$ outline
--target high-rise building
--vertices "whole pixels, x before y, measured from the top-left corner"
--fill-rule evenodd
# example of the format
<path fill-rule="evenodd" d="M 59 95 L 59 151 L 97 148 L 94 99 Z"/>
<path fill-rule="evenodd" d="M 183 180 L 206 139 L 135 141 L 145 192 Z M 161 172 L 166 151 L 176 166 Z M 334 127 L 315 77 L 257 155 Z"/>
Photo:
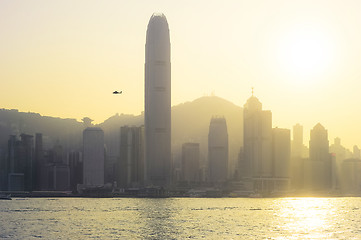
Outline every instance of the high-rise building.
<path fill-rule="evenodd" d="M 273 177 L 278 178 L 289 178 L 290 176 L 290 162 L 291 158 L 290 149 L 290 129 L 273 128 L 273 136 L 272 143 L 273 149 L 272 153 L 273 161 Z"/>
<path fill-rule="evenodd" d="M 5 157 L 5 153 L 4 149 L 0 148 L 0 191 L 3 191 L 7 190 L 7 173 L 8 175 L 7 162 Z"/>
<path fill-rule="evenodd" d="M 293 189 L 301 189 L 303 188 L 304 180 L 304 166 L 303 168 L 304 160 L 304 154 L 303 154 L 305 147 L 303 143 L 303 126 L 297 123 L 297 124 L 293 126 L 293 138 L 291 148 L 291 181 Z"/>
<path fill-rule="evenodd" d="M 20 134 L 21 140 L 19 140 L 13 135 L 10 136 L 8 143 L 8 158 L 7 165 L 8 169 L 7 173 L 8 173 L 7 183 L 9 191 L 31 191 L 35 190 L 35 185 L 33 175 L 34 153 L 34 147 L 33 136 L 25 134 Z"/>
<path fill-rule="evenodd" d="M 291 163 L 291 150 L 290 129 L 274 128 L 272 130 L 272 161 L 273 165 L 272 174 L 274 179 L 273 190 L 276 191 L 284 191 L 289 189 L 290 185 Z"/>
<path fill-rule="evenodd" d="M 349 193 L 347 194 L 354 193 L 359 194 L 361 189 L 361 174 L 360 176 L 361 168 L 361 160 L 356 158 L 349 158 L 351 159 L 346 159 L 342 162 L 340 170 L 341 175 L 339 187 L 342 192 L 345 193 Z"/>
<path fill-rule="evenodd" d="M 171 172 L 171 83 L 170 43 L 169 29 L 166 17 L 162 14 L 153 14 L 149 22 L 146 35 L 145 56 L 145 148 L 146 178 L 147 184 L 161 186 L 165 186 L 169 185 Z"/>
<path fill-rule="evenodd" d="M 257 178 L 263 178 L 272 177 L 272 115 L 271 111 L 266 111 L 262 110 L 262 104 L 257 98 L 252 95 L 247 101 L 244 107 L 244 158 L 246 170 L 246 177 Z"/>
<path fill-rule="evenodd" d="M 262 110 L 262 103 L 254 96 L 252 90 L 252 96 L 249 98 L 244 106 L 243 122 L 244 126 L 244 155 L 245 179 L 252 179 L 254 191 L 269 192 L 273 190 L 274 185 L 274 181 L 272 173 L 273 166 L 272 159 L 272 115 L 271 111 Z"/>
<path fill-rule="evenodd" d="M 227 126 L 225 118 L 219 117 L 213 117 L 210 122 L 208 140 L 208 152 L 209 174 L 209 181 L 214 183 L 227 181 L 228 175 L 228 135 Z"/>
<path fill-rule="evenodd" d="M 144 133 L 144 126 L 138 127 L 133 127 L 123 126 L 120 130 L 120 156 L 117 173 L 117 182 L 118 186 L 123 187 L 138 187 L 144 184 Z"/>
<path fill-rule="evenodd" d="M 329 151 L 332 155 L 333 160 L 331 165 L 332 167 L 332 184 L 334 189 L 340 189 L 343 176 L 342 175 L 343 161 L 348 158 L 347 155 L 347 151 L 348 151 L 345 147 L 341 145 L 341 140 L 338 136 L 334 139 L 334 143 L 330 145 L 329 150 Z"/>
<path fill-rule="evenodd" d="M 103 130 L 101 128 L 93 127 L 87 127 L 83 132 L 83 184 L 86 186 L 103 186 L 104 184 L 104 134 Z"/>
<path fill-rule="evenodd" d="M 31 135 L 26 134 L 22 134 L 20 135 L 21 139 L 21 147 L 20 160 L 24 165 L 24 185 L 25 191 L 33 191 L 35 186 L 34 181 L 33 173 L 34 163 L 34 143 L 33 136 Z"/>
<path fill-rule="evenodd" d="M 70 178 L 69 180 L 70 184 L 70 189 L 74 192 L 78 191 L 77 190 L 77 185 L 83 183 L 83 164 L 82 153 L 79 151 L 72 151 L 68 153 Z"/>
<path fill-rule="evenodd" d="M 6 178 L 7 186 L 7 190 L 10 191 L 24 191 L 24 178 L 25 166 L 24 161 L 21 161 L 20 152 L 21 154 L 21 143 L 14 134 L 9 136 L 8 145 L 8 149 L 7 170 L 7 180 Z"/>
<path fill-rule="evenodd" d="M 43 137 L 41 133 L 36 133 L 35 138 L 35 152 L 34 157 L 35 161 L 33 175 L 35 183 L 35 189 L 37 190 L 41 190 L 41 183 L 44 178 L 43 177 L 45 169 L 44 155 L 43 146 Z"/>
<path fill-rule="evenodd" d="M 193 182 L 199 182 L 200 180 L 200 147 L 199 143 L 184 143 L 182 146 L 182 180 L 190 183 Z"/>
<path fill-rule="evenodd" d="M 329 148 L 328 133 L 326 129 L 319 123 L 310 131 L 309 152 L 309 160 L 304 162 L 304 187 L 309 190 L 325 190 L 331 187 L 331 157 L 329 153 Z"/>

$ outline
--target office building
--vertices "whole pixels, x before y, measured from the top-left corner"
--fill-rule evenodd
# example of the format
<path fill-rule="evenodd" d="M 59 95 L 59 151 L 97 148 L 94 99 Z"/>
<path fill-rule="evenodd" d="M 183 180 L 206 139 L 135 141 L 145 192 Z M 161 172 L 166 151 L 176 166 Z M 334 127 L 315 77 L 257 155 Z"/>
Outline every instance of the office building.
<path fill-rule="evenodd" d="M 144 127 L 133 127 L 123 126 L 120 130 L 120 156 L 117 174 L 117 185 L 121 187 L 138 187 L 144 184 L 145 165 L 144 160 Z"/>
<path fill-rule="evenodd" d="M 146 35 L 145 56 L 145 151 L 146 173 L 146 180 L 148 185 L 163 186 L 169 185 L 171 172 L 171 74 L 170 51 L 170 40 L 168 23 L 166 17 L 162 14 L 153 14 L 149 22 Z"/>
<path fill-rule="evenodd" d="M 83 184 L 86 186 L 104 186 L 104 133 L 102 129 L 95 127 L 87 127 L 83 132 Z"/>
<path fill-rule="evenodd" d="M 304 188 L 308 190 L 321 191 L 326 190 L 331 188 L 332 181 L 331 178 L 331 156 L 329 153 L 329 148 L 328 133 L 326 129 L 319 123 L 310 131 L 309 152 L 309 160 L 304 161 Z"/>
<path fill-rule="evenodd" d="M 272 175 L 274 179 L 274 191 L 284 191 L 290 189 L 291 162 L 291 150 L 290 129 L 274 128 L 272 130 L 272 162 L 273 164 Z"/>
<path fill-rule="evenodd" d="M 228 178 L 228 151 L 229 153 L 228 144 L 228 133 L 227 128 L 226 119 L 222 117 L 213 117 L 210 122 L 208 138 L 208 154 L 209 176 L 209 181 L 213 183 L 225 182 Z"/>
<path fill-rule="evenodd" d="M 189 183 L 193 183 L 200 182 L 200 147 L 199 143 L 184 143 L 182 146 L 182 164 L 181 177 L 182 181 L 188 182 Z"/>
<path fill-rule="evenodd" d="M 273 187 L 272 170 L 273 166 L 272 161 L 272 115 L 271 111 L 262 110 L 262 103 L 253 95 L 249 98 L 244 106 L 244 122 L 243 120 L 244 128 L 244 157 L 245 177 L 253 179 L 254 185 L 254 189 L 258 191 L 267 191 Z"/>

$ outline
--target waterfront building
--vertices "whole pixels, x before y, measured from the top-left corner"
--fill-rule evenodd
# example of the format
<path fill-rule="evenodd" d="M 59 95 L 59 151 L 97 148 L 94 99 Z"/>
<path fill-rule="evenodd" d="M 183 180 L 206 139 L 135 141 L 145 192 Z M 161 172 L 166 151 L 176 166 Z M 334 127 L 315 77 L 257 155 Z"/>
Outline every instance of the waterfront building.
<path fill-rule="evenodd" d="M 43 141 L 43 137 L 41 133 L 36 133 L 35 137 L 35 141 L 34 162 L 34 170 L 33 172 L 35 189 L 37 190 L 41 190 L 41 182 L 45 180 L 43 176 L 44 174 L 45 165 L 44 158 Z"/>
<path fill-rule="evenodd" d="M 86 186 L 103 186 L 104 184 L 104 133 L 102 129 L 97 127 L 87 127 L 83 132 L 83 184 Z"/>
<path fill-rule="evenodd" d="M 138 187 L 144 184 L 145 165 L 144 160 L 144 127 L 133 127 L 123 126 L 120 130 L 120 157 L 118 166 L 117 181 L 117 185 L 121 187 Z"/>
<path fill-rule="evenodd" d="M 182 181 L 185 181 L 189 183 L 193 183 L 200 182 L 200 147 L 199 143 L 184 143 L 182 146 L 182 169 L 181 173 L 182 177 Z"/>
<path fill-rule="evenodd" d="M 291 155 L 291 150 L 290 129 L 274 128 L 272 130 L 272 160 L 273 164 L 272 175 L 274 179 L 274 190 L 285 190 L 289 189 L 290 185 Z"/>
<path fill-rule="evenodd" d="M 330 189 L 332 184 L 331 173 L 331 156 L 329 153 L 329 148 L 328 133 L 326 129 L 319 123 L 310 131 L 309 152 L 309 159 L 304 162 L 304 188 L 308 190 L 320 191 Z"/>
<path fill-rule="evenodd" d="M 244 128 L 244 157 L 245 177 L 253 179 L 255 190 L 263 191 L 267 191 L 273 187 L 272 170 L 272 115 L 271 111 L 262 110 L 262 103 L 254 96 L 252 91 L 252 96 L 249 98 L 244 106 L 244 122 L 243 120 Z"/>
<path fill-rule="evenodd" d="M 145 56 L 145 151 L 146 173 L 146 181 L 148 185 L 163 186 L 168 186 L 170 182 L 171 170 L 171 73 L 170 50 L 170 40 L 168 23 L 164 14 L 153 14 L 150 19 L 148 26 L 146 35 Z"/>
<path fill-rule="evenodd" d="M 297 124 L 293 126 L 293 138 L 291 148 L 291 180 L 292 188 L 298 190 L 303 188 L 304 180 L 304 157 L 305 157 L 303 153 L 305 147 L 303 143 L 303 126 L 297 123 Z"/>
<path fill-rule="evenodd" d="M 69 165 L 69 180 L 70 190 L 74 192 L 78 191 L 77 190 L 77 185 L 83 183 L 83 165 L 82 152 L 78 151 L 72 151 L 68 153 Z"/>
<path fill-rule="evenodd" d="M 229 152 L 228 147 L 228 133 L 227 128 L 226 119 L 222 117 L 212 117 L 209 128 L 208 141 L 208 152 L 209 174 L 209 181 L 213 183 L 224 182 L 228 179 L 228 156 Z"/>
<path fill-rule="evenodd" d="M 345 159 L 342 163 L 340 173 L 341 171 L 340 185 L 340 189 L 343 194 L 360 194 L 361 190 L 361 160 L 357 158 L 352 158 L 348 159 Z"/>
<path fill-rule="evenodd" d="M 4 191 L 7 190 L 7 162 L 5 156 L 5 152 L 3 148 L 0 148 L 0 191 Z"/>

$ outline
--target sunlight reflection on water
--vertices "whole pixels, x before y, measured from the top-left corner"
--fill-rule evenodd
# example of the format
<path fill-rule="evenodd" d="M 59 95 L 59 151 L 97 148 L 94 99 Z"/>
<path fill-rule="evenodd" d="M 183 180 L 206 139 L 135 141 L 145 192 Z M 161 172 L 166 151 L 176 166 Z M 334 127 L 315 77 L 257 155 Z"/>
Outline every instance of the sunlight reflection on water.
<path fill-rule="evenodd" d="M 227 198 L 180 198 L 158 199 L 135 199 L 127 198 L 101 199 L 71 198 L 49 199 L 44 198 L 7 201 L 0 202 L 0 239 L 25 239 L 34 238 L 57 239 L 76 239 L 93 238 L 110 239 L 183 239 L 187 238 L 224 239 L 361 239 L 361 218 L 361 198 L 289 198 L 267 199 Z"/>

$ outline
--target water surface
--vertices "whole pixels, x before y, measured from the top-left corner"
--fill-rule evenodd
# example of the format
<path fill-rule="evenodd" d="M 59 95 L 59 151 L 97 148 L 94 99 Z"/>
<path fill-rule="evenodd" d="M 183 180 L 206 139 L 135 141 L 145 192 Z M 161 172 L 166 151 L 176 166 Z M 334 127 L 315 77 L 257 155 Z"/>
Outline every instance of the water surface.
<path fill-rule="evenodd" d="M 235 198 L 178 198 L 156 199 L 124 198 L 110 198 L 106 199 L 94 198 L 20 198 L 9 201 L 0 201 L 0 239 L 30 239 L 34 238 L 53 239 L 194 239 L 355 239 L 361 239 L 361 198 L 293 198 L 261 199 Z"/>

